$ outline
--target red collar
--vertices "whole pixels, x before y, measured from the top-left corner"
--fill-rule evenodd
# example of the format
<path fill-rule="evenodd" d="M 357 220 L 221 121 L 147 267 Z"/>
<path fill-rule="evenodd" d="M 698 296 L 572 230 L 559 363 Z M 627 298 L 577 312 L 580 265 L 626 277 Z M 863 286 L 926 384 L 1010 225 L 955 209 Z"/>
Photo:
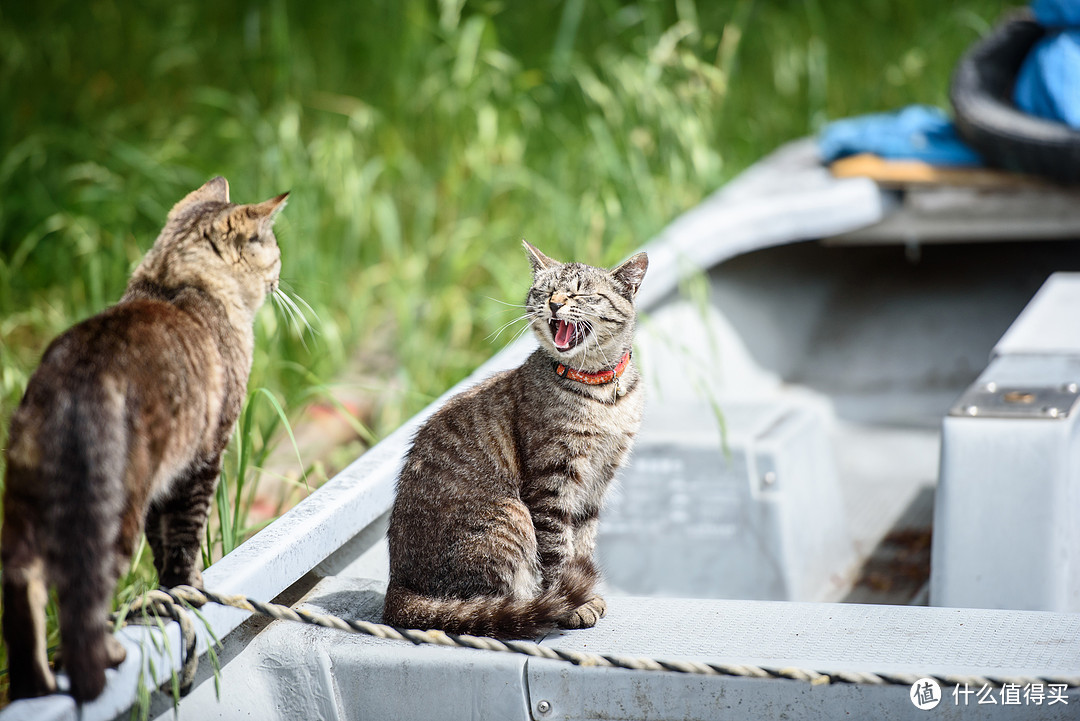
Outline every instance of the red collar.
<path fill-rule="evenodd" d="M 555 373 L 561 377 L 590 385 L 602 385 L 612 383 L 620 377 L 628 366 L 631 356 L 631 351 L 627 351 L 617 364 L 615 368 L 593 373 L 586 372 L 568 367 L 561 363 L 555 363 Z"/>

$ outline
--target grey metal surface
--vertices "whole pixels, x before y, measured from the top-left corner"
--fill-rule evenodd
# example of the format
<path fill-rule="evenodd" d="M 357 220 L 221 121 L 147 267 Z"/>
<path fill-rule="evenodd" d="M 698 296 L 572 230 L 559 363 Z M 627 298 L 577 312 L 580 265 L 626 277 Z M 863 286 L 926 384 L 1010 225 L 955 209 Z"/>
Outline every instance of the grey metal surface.
<path fill-rule="evenodd" d="M 847 712 L 858 718 L 916 718 L 920 712 L 909 702 L 907 686 L 815 686 L 803 681 L 695 677 L 675 673 L 592 669 L 524 657 L 458 649 L 423 647 L 277 621 L 243 643 L 223 671 L 220 701 L 207 678 L 179 707 L 180 720 L 321 718 L 326 719 L 598 719 L 835 718 Z M 825 604 L 611 597 L 608 616 L 595 629 L 551 634 L 543 644 L 563 649 L 670 659 L 680 658 L 826 670 L 1013 675 L 1047 674 L 1080 676 L 1080 615 Z M 361 620 L 378 621 L 385 582 L 339 575 L 322 579 L 308 592 L 299 607 Z M 1068 690 L 1069 706 L 1013 708 L 995 718 L 1069 718 L 1080 703 L 1080 688 Z M 947 695 L 938 711 L 944 718 L 986 718 L 984 706 L 959 706 Z M 167 704 L 158 704 L 154 714 L 162 721 L 174 716 Z"/>
<path fill-rule="evenodd" d="M 592 629 L 557 632 L 543 642 L 554 647 L 658 658 L 691 658 L 711 662 L 802 668 L 823 671 L 868 671 L 901 673 L 1018 676 L 1058 675 L 1076 677 L 1080 669 L 1080 614 L 899 606 L 698 599 L 673 599 L 612 597 L 609 603 L 609 616 Z"/>
<path fill-rule="evenodd" d="M 854 556 L 826 424 L 814 406 L 786 400 L 726 402 L 721 398 L 726 439 L 714 410 L 704 403 L 655 403 L 647 411 L 631 463 L 620 474 L 620 481 L 603 511 L 597 542 L 600 564 L 610 587 L 623 594 L 686 597 L 791 600 L 822 600 L 834 593 L 837 579 L 848 575 Z"/>
<path fill-rule="evenodd" d="M 932 560 L 931 602 L 937 605 L 1080 611 L 1080 427 L 1072 410 L 1080 380 L 1080 339 L 1074 318 L 1080 303 L 1080 274 L 1055 274 L 995 346 L 995 357 L 957 407 L 958 411 L 945 419 Z M 1002 401 L 984 414 L 981 398 L 997 395 L 986 389 L 1031 389 L 1031 403 Z M 1001 405 L 1032 406 L 1030 413 L 1002 412 Z"/>
<path fill-rule="evenodd" d="M 897 209 L 881 223 L 838 236 L 829 242 L 864 244 L 1008 241 L 1018 239 L 1080 239 L 1080 193 L 1074 189 L 1054 186 L 1032 187 L 983 188 L 927 185 L 911 186 L 896 192 Z"/>
<path fill-rule="evenodd" d="M 776 667 L 851 669 L 925 673 L 941 671 L 1012 674 L 1035 668 L 1055 668 L 1070 675 L 1080 668 L 1080 618 L 1075 615 L 1017 613 L 861 605 L 643 599 L 611 599 L 609 618 L 592 630 L 559 634 L 544 643 L 570 650 L 597 649 L 629 656 L 670 657 L 673 652 L 716 662 L 756 663 Z M 673 719 L 764 718 L 807 719 L 865 718 L 887 719 L 926 718 L 908 699 L 909 688 L 838 685 L 816 686 L 801 682 L 722 678 L 696 678 L 667 673 L 615 672 L 604 669 L 568 669 L 550 661 L 531 660 L 528 665 L 528 686 L 535 719 Z M 1070 705 L 1014 707 L 961 706 L 949 694 L 934 712 L 936 718 L 975 719 L 992 718 L 1075 719 L 1080 689 L 1071 689 Z M 547 701 L 553 710 L 546 716 L 535 713 L 539 701 Z"/>
<path fill-rule="evenodd" d="M 719 374 L 735 373 L 729 361 L 732 346 L 742 348 L 740 367 L 753 362 L 759 375 L 770 373 L 786 384 L 826 394 L 840 418 L 879 426 L 940 429 L 940 418 L 985 368 L 995 346 L 1052 272 L 1062 270 L 1080 270 L 1080 256 L 1074 243 L 1045 242 L 926 247 L 917 259 L 908 258 L 902 249 L 891 247 L 824 247 L 816 242 L 758 251 L 728 261 L 709 272 L 710 305 L 722 312 L 729 330 L 718 342 L 723 356 L 716 365 Z"/>
<path fill-rule="evenodd" d="M 913 706 L 908 686 L 871 687 L 843 684 L 819 686 L 790 681 L 772 681 L 756 679 L 684 677 L 666 673 L 615 676 L 620 672 L 606 669 L 582 669 L 578 671 L 556 668 L 555 662 L 539 660 L 529 662 L 529 687 L 534 702 L 532 720 L 580 721 L 602 719 L 609 721 L 696 721 L 778 719 L 786 721 L 853 719 L 885 719 L 895 721 L 927 719 L 1013 721 L 1017 720 L 1048 721 L 1075 719 L 1080 695 L 1073 691 L 1065 703 L 1003 706 L 996 693 L 990 692 L 994 705 L 978 705 L 977 689 L 965 688 L 971 695 L 965 697 L 954 685 L 943 688 L 939 706 L 927 712 Z M 546 714 L 537 713 L 537 703 L 550 699 L 551 710 Z"/>
<path fill-rule="evenodd" d="M 1080 559 L 1077 555 L 1077 449 L 1076 416 L 1063 421 L 971 417 L 948 417 L 944 424 L 941 475 L 936 499 L 930 600 L 933 605 L 1080 611 Z"/>
<path fill-rule="evenodd" d="M 995 346 L 994 355 L 1051 355 L 1080 356 L 1080 323 L 1076 323 L 1076 314 L 1080 304 L 1080 273 L 1055 273 L 1047 281 Z"/>

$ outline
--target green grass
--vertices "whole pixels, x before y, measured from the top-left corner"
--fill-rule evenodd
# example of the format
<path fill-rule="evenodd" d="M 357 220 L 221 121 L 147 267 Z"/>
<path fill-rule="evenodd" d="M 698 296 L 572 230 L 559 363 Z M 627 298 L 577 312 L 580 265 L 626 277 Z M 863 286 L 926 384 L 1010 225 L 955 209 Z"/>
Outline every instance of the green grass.
<path fill-rule="evenodd" d="M 245 499 L 270 442 L 283 437 L 280 407 L 295 415 L 353 358 L 380 379 L 367 390 L 379 401 L 367 424 L 381 437 L 498 349 L 488 338 L 513 315 L 495 300 L 518 302 L 528 285 L 528 268 L 518 242 L 523 236 L 557 258 L 609 265 L 623 258 L 681 212 L 780 143 L 815 131 L 827 119 L 923 102 L 946 106 L 948 77 L 958 56 L 1007 6 L 992 0 L 733 1 L 725 3 L 538 0 L 532 3 L 384 0 L 355 3 L 273 1 L 253 4 L 43 0 L 0 7 L 0 309 L 0 437 L 45 344 L 60 331 L 118 299 L 130 270 L 151 244 L 171 204 L 212 175 L 225 174 L 237 202 L 257 201 L 291 189 L 289 205 L 277 224 L 286 284 L 318 313 L 317 335 L 304 337 L 268 304 L 259 317 L 251 398 L 226 465 L 226 482 L 204 557 L 214 560 L 245 537 Z M 145 553 L 120 594 L 153 579 Z"/>

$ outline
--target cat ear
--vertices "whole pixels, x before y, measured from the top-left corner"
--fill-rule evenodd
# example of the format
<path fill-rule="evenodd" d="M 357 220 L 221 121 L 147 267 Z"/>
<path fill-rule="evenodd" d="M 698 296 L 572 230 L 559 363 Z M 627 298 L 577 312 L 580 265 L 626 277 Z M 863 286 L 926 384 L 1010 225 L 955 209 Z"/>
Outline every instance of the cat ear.
<path fill-rule="evenodd" d="M 648 267 L 648 258 L 646 253 L 642 252 L 636 254 L 617 267 L 610 271 L 610 275 L 619 283 L 629 290 L 631 299 L 635 296 Z"/>
<path fill-rule="evenodd" d="M 252 206 L 258 217 L 260 217 L 263 223 L 272 224 L 285 205 L 290 192 L 286 192 L 261 203 Z"/>
<path fill-rule="evenodd" d="M 214 202 L 229 203 L 229 187 L 228 182 L 223 176 L 217 176 L 208 181 L 199 188 L 191 192 L 173 206 L 168 215 L 170 219 L 176 215 L 180 209 L 192 203 L 201 202 Z"/>
<path fill-rule="evenodd" d="M 227 180 L 222 176 L 217 176 L 208 181 L 195 192 L 203 195 L 203 200 L 210 201 L 215 201 L 225 203 L 229 203 L 229 185 Z"/>
<path fill-rule="evenodd" d="M 525 249 L 529 255 L 530 262 L 532 266 L 533 273 L 559 265 L 559 262 L 552 259 L 543 254 L 540 250 L 523 239 L 522 242 Z"/>

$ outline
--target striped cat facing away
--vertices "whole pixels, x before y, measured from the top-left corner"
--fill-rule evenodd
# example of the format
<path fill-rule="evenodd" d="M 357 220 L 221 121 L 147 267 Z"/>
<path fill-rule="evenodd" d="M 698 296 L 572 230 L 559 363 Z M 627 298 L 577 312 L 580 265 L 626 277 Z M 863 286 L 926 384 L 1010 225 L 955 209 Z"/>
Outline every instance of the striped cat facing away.
<path fill-rule="evenodd" d="M 254 315 L 268 294 L 277 292 L 281 260 L 272 225 L 288 194 L 253 205 L 231 204 L 227 181 L 217 176 L 174 205 L 157 240 L 133 273 L 125 294 L 116 305 L 66 331 L 49 345 L 11 420 L 3 501 L 4 513 L 0 551 L 3 564 L 3 634 L 9 653 L 11 698 L 15 699 L 53 693 L 58 687 L 46 656 L 46 606 L 50 584 L 57 589 L 63 662 L 71 682 L 70 692 L 79 702 L 98 697 L 105 683 L 105 668 L 122 662 L 126 651 L 108 631 L 107 620 L 113 588 L 145 530 L 161 585 L 203 585 L 196 562 L 224 451 L 243 402 L 252 361 Z"/>
<path fill-rule="evenodd" d="M 390 576 L 383 617 L 391 625 L 509 638 L 529 638 L 554 627 L 581 628 L 594 626 L 607 610 L 604 600 L 593 590 L 599 575 L 593 559 L 599 510 L 615 472 L 627 457 L 642 417 L 643 393 L 631 355 L 635 321 L 634 299 L 649 263 L 641 252 L 610 271 L 581 264 L 556 262 L 526 242 L 534 279 L 526 299 L 526 316 L 541 345 L 520 367 L 498 374 L 452 398 L 419 429 L 399 477 L 389 526 Z"/>

